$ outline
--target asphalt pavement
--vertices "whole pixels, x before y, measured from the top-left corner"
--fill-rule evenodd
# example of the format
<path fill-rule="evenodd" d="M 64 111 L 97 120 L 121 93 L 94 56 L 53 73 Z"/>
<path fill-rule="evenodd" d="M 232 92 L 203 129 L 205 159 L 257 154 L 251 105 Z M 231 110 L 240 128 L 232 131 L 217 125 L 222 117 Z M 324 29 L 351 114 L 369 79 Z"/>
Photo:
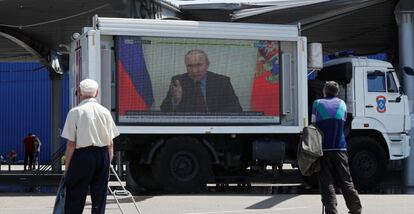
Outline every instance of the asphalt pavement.
<path fill-rule="evenodd" d="M 240 187 L 236 186 L 220 186 L 210 185 L 202 194 L 194 194 L 170 195 L 159 193 L 142 195 L 139 193 L 134 197 L 142 214 L 249 214 L 253 213 L 262 214 L 274 213 L 283 214 L 314 214 L 322 213 L 322 207 L 317 189 L 307 189 L 300 183 L 288 182 L 281 180 L 272 184 L 260 184 L 256 183 L 251 186 Z M 56 186 L 32 186 L 20 179 L 15 181 L 15 185 L 0 183 L 0 213 L 11 214 L 37 214 L 52 213 L 55 198 Z M 390 173 L 377 191 L 361 192 L 361 198 L 364 214 L 414 214 L 414 192 L 402 186 L 400 173 Z M 108 195 L 106 214 L 117 214 L 122 213 L 112 195 Z M 120 198 L 120 205 L 125 213 L 132 214 L 137 212 L 131 200 L 127 198 Z M 339 213 L 348 213 L 342 195 L 338 195 L 338 207 Z M 22 174 L 18 165 L 16 171 L 8 172 L 3 167 L 2 174 L 12 173 L 17 175 Z M 84 213 L 90 213 L 91 206 L 90 197 L 86 202 Z"/>
<path fill-rule="evenodd" d="M 215 194 L 211 195 L 169 195 L 147 196 L 134 196 L 140 209 L 142 214 L 250 214 L 254 213 L 261 214 L 275 213 L 282 214 L 314 214 L 321 213 L 322 208 L 319 195 L 315 194 L 307 195 L 286 194 L 270 195 L 254 195 L 236 194 L 232 195 L 222 194 Z M 26 194 L 0 194 L 0 213 L 15 214 L 35 214 L 52 213 L 54 199 L 54 195 L 34 194 L 36 195 Z M 399 195 L 368 195 L 362 194 L 361 198 L 364 214 L 383 214 L 387 213 L 410 214 L 414 214 L 414 195 L 409 194 Z M 106 209 L 106 213 L 111 214 L 117 214 L 121 213 L 114 199 L 109 195 Z M 132 203 L 125 199 L 121 199 L 121 205 L 125 213 L 132 214 L 137 212 Z M 341 195 L 338 195 L 339 202 L 338 207 L 339 213 L 348 213 Z M 88 197 L 85 208 L 84 213 L 90 213 L 91 204 Z"/>

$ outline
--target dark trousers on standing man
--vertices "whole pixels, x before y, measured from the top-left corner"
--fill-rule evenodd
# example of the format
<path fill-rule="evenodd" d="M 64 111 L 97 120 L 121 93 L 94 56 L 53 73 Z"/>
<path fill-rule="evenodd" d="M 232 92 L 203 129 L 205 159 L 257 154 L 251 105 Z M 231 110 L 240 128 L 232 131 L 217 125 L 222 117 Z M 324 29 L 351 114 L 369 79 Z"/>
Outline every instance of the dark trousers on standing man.
<path fill-rule="evenodd" d="M 76 149 L 73 156 L 66 174 L 66 189 L 65 210 L 65 214 L 81 214 L 83 211 L 87 195 L 89 188 L 92 202 L 92 214 L 104 214 L 105 212 L 106 201 L 109 172 L 109 156 L 107 147 L 99 147 L 92 146 L 84 148 Z"/>
<path fill-rule="evenodd" d="M 27 165 L 30 171 L 32 169 L 33 159 L 33 152 L 31 151 L 25 151 L 24 164 L 24 168 L 25 172 L 26 170 Z"/>
<path fill-rule="evenodd" d="M 350 214 L 360 214 L 362 209 L 361 203 L 357 192 L 354 186 L 350 173 L 348 162 L 348 157 L 346 151 L 324 151 L 323 157 L 321 157 L 321 170 L 318 177 L 319 179 L 319 184 L 322 198 L 322 202 L 325 208 L 326 214 L 337 214 L 337 202 L 334 184 L 338 184 L 342 191 L 343 196 Z"/>

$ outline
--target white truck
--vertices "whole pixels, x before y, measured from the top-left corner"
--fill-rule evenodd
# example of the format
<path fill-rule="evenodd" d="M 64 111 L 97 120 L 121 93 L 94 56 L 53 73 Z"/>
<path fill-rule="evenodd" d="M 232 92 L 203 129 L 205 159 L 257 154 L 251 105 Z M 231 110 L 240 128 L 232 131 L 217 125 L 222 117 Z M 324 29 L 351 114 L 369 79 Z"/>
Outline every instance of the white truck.
<path fill-rule="evenodd" d="M 92 78 L 100 83 L 99 101 L 111 111 L 121 133 L 115 145 L 116 150 L 124 152 L 127 165 L 127 186 L 132 187 L 139 186 L 148 189 L 160 189 L 173 192 L 189 192 L 198 191 L 216 176 L 231 176 L 243 174 L 246 170 L 266 166 L 275 166 L 284 163 L 295 163 L 297 147 L 302 129 L 309 124 L 307 42 L 305 37 L 300 36 L 300 29 L 294 25 L 282 25 L 161 20 L 103 18 L 95 16 L 93 26 L 84 28 L 81 34 L 74 35 L 71 46 L 70 69 L 71 105 L 76 105 L 80 101 L 73 95 L 81 79 Z M 352 174 L 358 187 L 371 187 L 379 182 L 389 161 L 405 159 L 409 154 L 409 141 L 410 119 L 407 96 L 403 94 L 395 71 L 390 63 L 362 58 L 345 58 L 331 61 L 319 72 L 318 78 L 322 80 L 337 80 L 342 88 L 340 96 L 347 104 L 349 116 L 347 134 Z M 196 90 L 184 82 L 189 77 L 190 69 L 207 68 L 208 72 L 202 90 L 206 110 L 196 110 L 190 99 L 183 98 Z M 182 86 L 182 103 L 187 102 L 186 107 L 178 108 L 171 97 L 178 77 Z M 191 51 L 202 52 L 209 60 L 189 62 L 186 57 Z M 174 107 L 163 108 L 167 104 Z"/>

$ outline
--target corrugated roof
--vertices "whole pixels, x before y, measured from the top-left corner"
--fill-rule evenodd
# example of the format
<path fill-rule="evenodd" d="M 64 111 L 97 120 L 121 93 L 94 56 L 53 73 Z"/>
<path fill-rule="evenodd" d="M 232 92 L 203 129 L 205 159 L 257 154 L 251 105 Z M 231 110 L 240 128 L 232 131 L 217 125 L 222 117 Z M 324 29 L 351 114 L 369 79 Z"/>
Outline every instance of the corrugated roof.
<path fill-rule="evenodd" d="M 17 32 L 48 46 L 49 48 L 58 49 L 58 44 L 69 44 L 72 33 L 81 31 L 82 27 L 91 26 L 93 15 L 97 14 L 107 17 L 126 17 L 128 13 L 124 8 L 116 8 L 117 6 L 124 7 L 124 1 L 96 0 L 83 1 L 63 0 L 26 0 L 22 1 L 10 0 L 0 0 L 0 32 L 7 28 Z M 26 51 L 22 51 L 22 49 L 0 36 L 0 54 L 20 53 L 25 54 Z M 165 10 L 169 10 L 179 12 L 178 7 L 170 3 L 163 0 L 149 1 L 159 5 Z M 146 5 L 147 8 L 152 5 Z"/>
<path fill-rule="evenodd" d="M 226 9 L 216 9 L 214 4 L 210 7 L 207 5 L 180 6 L 181 9 L 188 18 L 199 20 L 212 21 L 225 21 L 259 23 L 290 24 L 295 24 L 300 23 L 302 27 L 302 35 L 306 36 L 310 42 L 322 42 L 324 51 L 330 53 L 340 50 L 349 49 L 353 49 L 359 54 L 365 54 L 381 52 L 387 52 L 391 57 L 396 55 L 397 36 L 398 30 L 395 22 L 394 9 L 398 0 L 329 0 L 331 1 L 311 2 L 299 1 L 297 7 L 288 7 L 288 2 L 275 6 L 256 6 L 250 5 L 250 8 Z"/>

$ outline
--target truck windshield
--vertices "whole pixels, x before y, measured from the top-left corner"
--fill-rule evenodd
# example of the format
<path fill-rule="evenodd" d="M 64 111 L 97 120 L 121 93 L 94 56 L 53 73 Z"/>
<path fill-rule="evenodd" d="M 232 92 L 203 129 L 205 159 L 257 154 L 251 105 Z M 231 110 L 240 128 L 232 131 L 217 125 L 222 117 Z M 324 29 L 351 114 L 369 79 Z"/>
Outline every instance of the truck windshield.
<path fill-rule="evenodd" d="M 387 91 L 393 93 L 398 93 L 398 89 L 392 72 L 387 72 Z"/>

